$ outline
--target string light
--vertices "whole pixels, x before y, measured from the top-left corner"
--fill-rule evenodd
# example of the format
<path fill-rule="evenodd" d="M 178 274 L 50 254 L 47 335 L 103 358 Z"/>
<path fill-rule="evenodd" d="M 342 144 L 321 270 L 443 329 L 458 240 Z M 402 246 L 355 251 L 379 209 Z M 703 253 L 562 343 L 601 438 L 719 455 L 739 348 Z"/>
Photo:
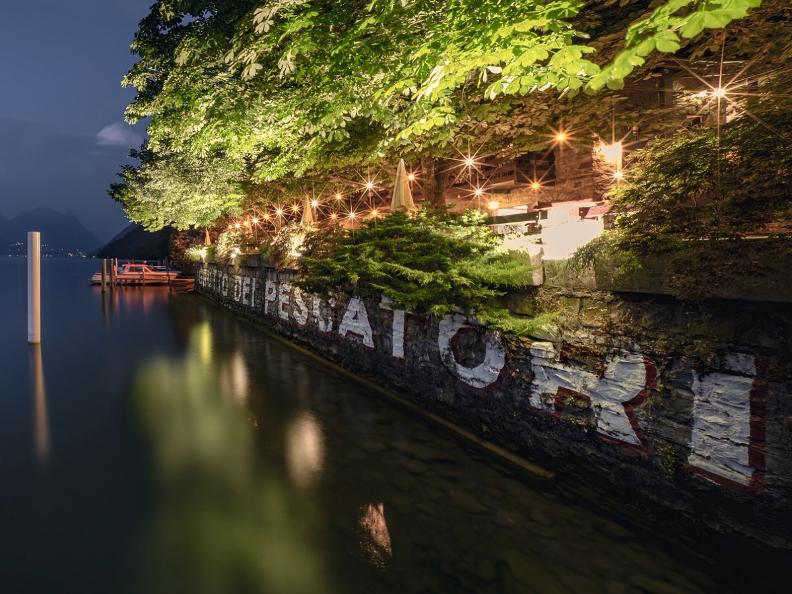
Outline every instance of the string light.
<path fill-rule="evenodd" d="M 624 176 L 624 174 L 622 170 L 617 170 L 613 172 L 613 179 L 618 182 L 622 180 Z"/>
<path fill-rule="evenodd" d="M 263 219 L 266 221 L 269 221 L 271 217 L 271 215 L 267 212 L 266 211 L 263 215 Z"/>
<path fill-rule="evenodd" d="M 722 99 L 726 98 L 727 94 L 727 90 L 726 89 L 721 87 L 716 87 L 718 88 L 714 88 L 711 92 L 712 96 L 718 99 Z"/>
<path fill-rule="evenodd" d="M 336 192 L 335 196 L 334 197 L 336 201 L 340 201 L 343 200 L 343 196 L 340 192 Z"/>
<path fill-rule="evenodd" d="M 237 230 L 241 229 L 241 224 L 238 222 L 234 224 L 234 228 Z"/>
<path fill-rule="evenodd" d="M 251 220 L 252 224 L 254 225 L 258 225 L 259 221 L 260 220 L 256 217 L 253 217 Z"/>
<path fill-rule="evenodd" d="M 352 221 L 353 221 L 356 219 L 357 215 L 357 213 L 353 211 L 348 214 L 348 219 Z"/>
<path fill-rule="evenodd" d="M 319 206 L 319 201 L 316 199 L 312 199 L 310 202 L 311 207 L 315 209 L 316 208 Z"/>
<path fill-rule="evenodd" d="M 482 165 L 481 161 L 478 157 L 478 151 L 471 152 L 469 145 L 466 153 L 461 152 L 459 149 L 456 149 L 461 158 L 455 160 L 460 164 L 459 166 L 469 174 L 474 170 L 478 171 Z"/>
<path fill-rule="evenodd" d="M 542 184 L 538 181 L 533 181 L 530 186 L 530 187 L 533 191 L 537 191 L 541 189 L 542 188 Z"/>
<path fill-rule="evenodd" d="M 330 214 L 330 219 L 334 221 L 336 221 L 338 217 L 337 213 L 334 212 Z"/>
<path fill-rule="evenodd" d="M 488 204 L 488 209 L 491 210 L 498 210 L 499 208 L 499 202 L 497 201 L 490 201 Z"/>
<path fill-rule="evenodd" d="M 278 217 L 282 217 L 284 215 L 284 211 L 282 207 L 277 207 L 276 210 L 276 214 Z"/>
<path fill-rule="evenodd" d="M 412 172 L 411 171 L 408 175 L 408 181 L 410 182 L 414 182 L 416 179 L 416 174 Z"/>
<path fill-rule="evenodd" d="M 574 137 L 571 131 L 566 129 L 562 125 L 557 129 L 551 127 L 552 134 L 550 137 L 552 146 L 564 146 L 569 144 L 574 138 Z"/>
<path fill-rule="evenodd" d="M 300 206 L 297 204 L 293 204 L 291 207 L 291 209 L 292 213 L 296 214 L 297 213 L 300 211 Z"/>
<path fill-rule="evenodd" d="M 370 211 L 370 217 L 373 218 L 377 218 L 378 214 L 379 216 L 379 211 L 375 208 Z"/>
<path fill-rule="evenodd" d="M 484 193 L 484 189 L 480 187 L 476 187 L 475 189 L 474 187 L 474 196 L 478 198 L 483 196 L 485 192 Z"/>

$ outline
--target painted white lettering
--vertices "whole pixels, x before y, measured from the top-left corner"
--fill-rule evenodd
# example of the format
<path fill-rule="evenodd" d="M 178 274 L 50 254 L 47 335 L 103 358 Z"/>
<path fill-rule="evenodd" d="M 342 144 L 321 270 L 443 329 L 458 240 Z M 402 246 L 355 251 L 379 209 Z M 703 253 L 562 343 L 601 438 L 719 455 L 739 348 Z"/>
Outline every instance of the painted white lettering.
<path fill-rule="evenodd" d="M 325 333 L 332 331 L 333 321 L 332 315 L 328 315 L 327 317 L 323 317 L 322 312 L 322 302 L 321 298 L 317 296 L 313 296 L 312 302 L 313 308 L 313 315 L 316 321 L 319 331 Z M 334 305 L 334 300 L 331 300 L 330 304 L 331 310 Z"/>
<path fill-rule="evenodd" d="M 278 291 L 278 286 L 276 282 L 269 280 L 267 280 L 265 284 L 264 309 L 264 313 L 267 314 L 269 313 L 269 306 L 277 301 Z"/>
<path fill-rule="evenodd" d="M 299 288 L 295 288 L 293 294 L 294 309 L 292 310 L 292 314 L 298 325 L 303 326 L 308 322 L 309 310 L 304 298 L 304 293 Z"/>
<path fill-rule="evenodd" d="M 724 362 L 725 372 L 694 373 L 692 389 L 694 395 L 693 418 L 689 463 L 710 478 L 720 477 L 747 486 L 755 472 L 749 457 L 751 437 L 751 397 L 756 371 L 753 355 L 729 355 Z"/>
<path fill-rule="evenodd" d="M 380 309 L 388 310 L 393 312 L 392 334 L 392 357 L 403 359 L 405 355 L 405 334 L 406 312 L 403 310 L 396 310 L 392 308 L 392 301 L 387 297 L 383 296 L 380 305 Z"/>
<path fill-rule="evenodd" d="M 292 288 L 290 284 L 285 282 L 280 285 L 278 292 L 278 313 L 280 318 L 284 320 L 288 320 L 289 316 L 288 308 L 290 303 L 291 292 Z"/>
<path fill-rule="evenodd" d="M 647 366 L 643 355 L 638 353 L 626 353 L 609 356 L 606 360 L 606 369 L 601 377 L 591 372 L 558 362 L 553 343 L 536 341 L 531 347 L 533 378 L 531 386 L 530 403 L 533 407 L 545 410 L 555 410 L 557 396 L 565 392 L 579 395 L 589 399 L 597 421 L 598 433 L 619 441 L 638 446 L 642 445 L 627 406 L 641 404 L 636 399 L 645 392 L 650 379 L 647 375 Z"/>
<path fill-rule="evenodd" d="M 367 311 L 363 302 L 360 298 L 352 297 L 349 302 L 338 330 L 339 336 L 346 337 L 347 333 L 351 333 L 362 337 L 364 345 L 370 348 L 374 348 L 373 335 L 371 327 L 368 318 Z"/>
<path fill-rule="evenodd" d="M 250 277 L 244 276 L 242 283 L 242 293 L 241 304 L 249 304 L 249 297 L 251 281 L 252 280 Z"/>
<path fill-rule="evenodd" d="M 505 365 L 505 351 L 494 333 L 488 332 L 485 338 L 485 351 L 484 360 L 478 365 L 474 367 L 467 367 L 458 363 L 454 354 L 451 344 L 452 339 L 463 327 L 467 326 L 465 317 L 458 314 L 453 315 L 446 315 L 439 324 L 438 344 L 441 360 L 458 379 L 471 386 L 478 388 L 484 388 L 494 383 L 499 377 L 501 372 Z"/>

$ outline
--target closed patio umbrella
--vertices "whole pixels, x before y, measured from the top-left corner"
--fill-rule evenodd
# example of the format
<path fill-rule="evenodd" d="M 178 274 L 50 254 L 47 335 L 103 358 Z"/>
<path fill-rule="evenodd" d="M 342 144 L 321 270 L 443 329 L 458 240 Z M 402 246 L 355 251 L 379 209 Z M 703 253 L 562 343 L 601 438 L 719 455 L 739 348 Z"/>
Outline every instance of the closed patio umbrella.
<path fill-rule="evenodd" d="M 391 204 L 391 213 L 400 210 L 404 210 L 408 213 L 416 209 L 413 199 L 408 176 L 404 160 L 400 159 L 397 169 Z"/>
<path fill-rule="evenodd" d="M 313 225 L 316 221 L 311 203 L 311 202 L 307 196 L 304 200 L 302 217 L 301 221 L 301 225 L 305 226 L 309 226 Z"/>

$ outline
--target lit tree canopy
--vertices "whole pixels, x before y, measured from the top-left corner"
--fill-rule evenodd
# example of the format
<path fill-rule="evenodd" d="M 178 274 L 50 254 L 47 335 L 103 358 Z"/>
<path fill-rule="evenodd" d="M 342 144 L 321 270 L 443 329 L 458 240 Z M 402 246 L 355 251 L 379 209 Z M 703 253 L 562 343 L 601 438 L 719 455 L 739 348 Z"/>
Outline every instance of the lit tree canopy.
<path fill-rule="evenodd" d="M 319 175 L 396 156 L 443 155 L 454 143 L 474 135 L 477 124 L 498 124 L 536 95 L 549 99 L 618 88 L 655 53 L 674 53 L 705 30 L 722 28 L 762 4 L 762 0 L 680 0 L 588 3 L 581 0 L 272 0 L 158 0 L 140 26 L 132 47 L 140 59 L 123 81 L 139 91 L 126 116 L 131 123 L 150 117 L 148 144 L 138 168 L 125 170 L 112 195 L 123 202 L 131 216 L 153 229 L 169 223 L 181 228 L 207 224 L 238 206 L 244 194 L 243 185 Z"/>

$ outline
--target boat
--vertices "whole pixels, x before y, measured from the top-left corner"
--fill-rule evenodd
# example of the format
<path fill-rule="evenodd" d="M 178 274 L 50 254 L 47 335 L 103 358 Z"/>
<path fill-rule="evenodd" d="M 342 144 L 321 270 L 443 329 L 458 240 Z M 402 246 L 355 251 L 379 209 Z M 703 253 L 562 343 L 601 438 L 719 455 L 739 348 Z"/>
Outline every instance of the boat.
<path fill-rule="evenodd" d="M 183 273 L 179 270 L 163 266 L 155 266 L 143 263 L 126 263 L 118 266 L 116 270 L 115 279 L 116 284 L 121 285 L 166 285 L 180 278 Z M 92 275 L 91 284 L 96 285 L 100 285 L 102 281 L 102 275 L 100 271 Z M 107 282 L 110 282 L 110 273 L 108 270 L 108 275 Z"/>

